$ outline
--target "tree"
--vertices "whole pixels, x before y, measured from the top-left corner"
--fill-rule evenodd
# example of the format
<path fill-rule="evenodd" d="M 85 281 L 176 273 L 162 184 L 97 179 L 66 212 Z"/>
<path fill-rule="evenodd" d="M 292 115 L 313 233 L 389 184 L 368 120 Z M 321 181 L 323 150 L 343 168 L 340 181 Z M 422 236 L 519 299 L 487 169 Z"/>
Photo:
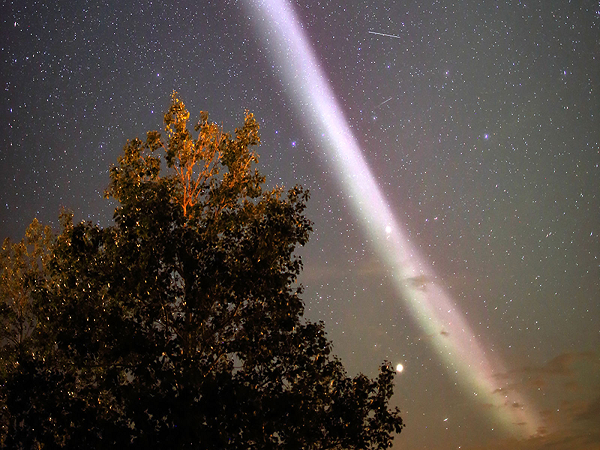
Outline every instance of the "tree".
<path fill-rule="evenodd" d="M 312 223 L 302 214 L 309 194 L 297 185 L 286 193 L 280 187 L 263 193 L 264 177 L 252 166 L 259 160 L 253 149 L 259 142 L 259 125 L 249 112 L 233 137 L 201 113 L 194 138 L 188 127 L 189 114 L 175 92 L 165 118 L 166 140 L 157 132 L 149 132 L 145 141 L 135 139 L 127 143 L 117 165 L 111 169 L 107 195 L 118 200 L 113 226 L 102 228 L 91 223 L 74 224 L 69 214 L 61 214 L 61 232 L 31 257 L 39 261 L 34 283 L 15 276 L 11 280 L 30 289 L 23 294 L 29 309 L 26 331 L 19 331 L 21 351 L 5 359 L 9 344 L 3 340 L 1 386 L 3 446 L 14 448 L 112 447 L 127 448 L 387 448 L 403 426 L 398 409 L 387 409 L 393 390 L 394 370 L 385 361 L 376 380 L 362 375 L 350 378 L 332 351 L 322 323 L 312 323 L 303 317 L 302 287 L 296 283 L 303 264 L 293 251 L 307 242 Z M 3 312 L 16 304 L 15 290 L 2 282 Z M 2 315 L 6 329 L 17 329 L 15 315 Z M 5 272 L 16 264 L 2 255 Z"/>
<path fill-rule="evenodd" d="M 44 227 L 35 219 L 28 228 L 25 237 L 20 242 L 12 244 L 9 239 L 4 240 L 0 253 L 0 380 L 5 381 L 10 375 L 21 370 L 27 363 L 31 351 L 30 336 L 36 325 L 36 313 L 30 295 L 37 285 L 42 281 L 49 258 L 48 249 L 53 236 L 49 227 Z M 13 420 L 13 427 L 7 425 L 13 418 L 5 406 L 10 403 L 12 410 L 17 405 L 24 405 L 27 401 L 27 386 L 22 384 L 9 392 L 0 388 L 0 444 L 3 444 L 9 429 L 15 433 L 21 425 Z"/>

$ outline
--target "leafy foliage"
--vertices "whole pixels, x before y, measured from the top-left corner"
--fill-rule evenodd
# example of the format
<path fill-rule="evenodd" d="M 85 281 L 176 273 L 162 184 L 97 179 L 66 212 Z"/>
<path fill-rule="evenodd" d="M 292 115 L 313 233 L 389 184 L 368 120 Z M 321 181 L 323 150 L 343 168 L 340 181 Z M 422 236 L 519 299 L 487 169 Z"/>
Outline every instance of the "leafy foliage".
<path fill-rule="evenodd" d="M 403 426 L 398 410 L 387 410 L 393 387 L 394 370 L 383 362 L 379 375 L 374 381 L 363 375 L 348 377 L 340 361 L 333 355 L 322 325 L 303 319 L 302 287 L 295 283 L 303 265 L 293 251 L 307 242 L 312 223 L 302 215 L 309 194 L 297 185 L 286 193 L 280 187 L 263 193 L 264 177 L 252 166 L 259 160 L 252 148 L 259 144 L 258 124 L 251 113 L 246 113 L 244 124 L 232 137 L 202 113 L 193 133 L 188 129 L 189 113 L 174 92 L 169 110 L 165 116 L 166 140 L 157 132 L 148 132 L 146 141 L 129 141 L 111 174 L 111 183 L 106 193 L 121 203 L 114 213 L 115 225 L 104 229 L 90 223 L 74 224 L 70 215 L 61 214 L 61 233 L 53 238 L 34 221 L 24 242 L 13 245 L 5 241 L 2 254 L 2 347 L 1 388 L 3 446 L 10 448 L 114 448 L 387 448 Z"/>

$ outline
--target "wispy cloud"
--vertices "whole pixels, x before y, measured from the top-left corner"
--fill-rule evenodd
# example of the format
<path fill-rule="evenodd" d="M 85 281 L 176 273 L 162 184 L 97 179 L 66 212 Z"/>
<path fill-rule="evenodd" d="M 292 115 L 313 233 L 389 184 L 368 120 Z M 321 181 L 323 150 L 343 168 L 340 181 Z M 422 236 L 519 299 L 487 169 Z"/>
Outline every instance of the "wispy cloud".
<path fill-rule="evenodd" d="M 526 439 L 504 439 L 484 448 L 494 450 L 597 450 L 600 446 L 600 379 L 598 375 L 600 367 L 600 354 L 592 352 L 570 352 L 563 353 L 540 365 L 530 365 L 517 369 L 494 375 L 499 385 L 493 392 L 494 395 L 504 395 L 511 391 L 522 391 L 537 399 L 544 409 L 538 411 L 543 423 L 538 429 L 536 435 Z M 499 408 L 530 408 L 530 405 L 507 401 L 503 406 L 495 406 Z M 470 450 L 480 450 L 480 447 L 466 447 Z"/>
<path fill-rule="evenodd" d="M 584 411 L 576 414 L 575 419 L 579 421 L 588 421 L 596 425 L 600 430 L 600 395 L 593 400 L 588 403 Z"/>

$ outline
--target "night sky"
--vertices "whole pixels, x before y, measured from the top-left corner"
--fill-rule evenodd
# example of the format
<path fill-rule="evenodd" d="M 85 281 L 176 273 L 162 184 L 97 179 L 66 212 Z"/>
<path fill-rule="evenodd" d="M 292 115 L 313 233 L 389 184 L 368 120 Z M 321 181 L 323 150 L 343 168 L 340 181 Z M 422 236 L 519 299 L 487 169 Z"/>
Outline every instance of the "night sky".
<path fill-rule="evenodd" d="M 6 1 L 1 4 L 0 235 L 19 240 L 33 217 L 56 226 L 60 207 L 73 209 L 76 219 L 110 225 L 115 204 L 101 196 L 109 181 L 108 172 L 127 140 L 160 128 L 174 89 L 194 116 L 202 109 L 228 130 L 242 124 L 245 108 L 254 113 L 261 125 L 260 165 L 269 186 L 302 184 L 312 192 L 307 214 L 315 224 L 310 243 L 299 251 L 306 266 L 301 279 L 309 319 L 324 320 L 335 350 L 352 376 L 360 371 L 374 377 L 382 359 L 400 365 L 393 404 L 400 407 L 406 427 L 395 440 L 394 449 L 599 449 L 600 442 L 600 2 L 596 1 L 497 1 L 279 0 L 115 1 Z"/>

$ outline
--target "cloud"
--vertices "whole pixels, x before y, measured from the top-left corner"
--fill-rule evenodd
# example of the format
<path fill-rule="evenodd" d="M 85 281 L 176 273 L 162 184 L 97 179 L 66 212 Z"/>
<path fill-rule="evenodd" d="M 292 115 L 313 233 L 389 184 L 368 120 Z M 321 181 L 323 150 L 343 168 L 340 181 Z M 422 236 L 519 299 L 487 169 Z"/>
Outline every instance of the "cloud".
<path fill-rule="evenodd" d="M 498 387 L 492 392 L 503 397 L 512 391 L 521 392 L 523 401 L 505 403 L 498 408 L 521 408 L 525 410 L 537 409 L 541 422 L 535 436 L 525 439 L 502 439 L 484 448 L 494 450 L 600 450 L 600 381 L 597 376 L 600 368 L 600 354 L 592 352 L 565 352 L 540 365 L 529 365 L 518 369 L 495 374 Z M 467 448 L 471 450 L 479 450 L 479 447 Z"/>
<path fill-rule="evenodd" d="M 432 334 L 427 334 L 419 335 L 417 338 L 417 340 L 422 341 L 420 340 L 427 341 L 435 337 L 436 335 L 436 333 L 430 333 Z M 444 337 L 447 337 L 451 334 L 447 331 L 442 329 L 439 333 L 440 335 Z"/>
<path fill-rule="evenodd" d="M 521 370 L 525 373 L 547 375 L 555 375 L 570 376 L 573 374 L 572 367 L 574 363 L 580 360 L 589 360 L 594 357 L 594 353 L 590 352 L 574 352 L 570 353 L 564 353 L 557 356 L 551 360 L 545 365 L 540 367 L 526 367 Z"/>
<path fill-rule="evenodd" d="M 569 382 L 565 382 L 564 385 L 565 390 L 572 392 L 577 392 L 580 388 L 579 383 L 578 383 L 575 381 L 567 381 Z"/>
<path fill-rule="evenodd" d="M 527 439 L 518 439 L 514 438 L 500 439 L 493 443 L 489 443 L 484 447 L 464 447 L 468 450 L 570 450 L 597 450 L 600 446 L 600 432 L 596 430 L 591 430 L 588 432 L 582 432 L 579 430 L 574 430 L 564 429 L 550 434 L 542 426 L 538 431 L 538 435 Z"/>
<path fill-rule="evenodd" d="M 584 411 L 580 412 L 581 413 L 575 415 L 575 419 L 579 421 L 588 421 L 593 423 L 600 427 L 600 395 L 593 400 L 588 403 Z"/>
<path fill-rule="evenodd" d="M 313 264 L 304 267 L 302 272 L 299 277 L 299 281 L 305 284 L 316 284 L 323 281 L 332 282 L 330 280 L 344 277 L 348 273 L 337 266 L 325 264 L 317 265 L 319 264 Z"/>
<path fill-rule="evenodd" d="M 579 382 L 574 378 L 575 372 L 574 368 L 576 364 L 581 361 L 596 363 L 596 355 L 592 352 L 572 352 L 560 354 L 541 366 L 528 366 L 502 373 L 498 373 L 494 375 L 495 379 L 506 383 L 494 391 L 495 394 L 504 391 L 530 389 L 538 390 L 547 389 L 551 381 L 554 381 L 556 377 L 567 377 L 568 379 L 562 383 L 562 388 L 571 392 L 577 392 L 580 388 Z"/>
<path fill-rule="evenodd" d="M 389 268 L 378 258 L 372 255 L 371 257 L 357 261 L 356 266 L 354 270 L 354 274 L 365 277 L 376 276 L 381 277 L 387 275 L 389 272 Z"/>

